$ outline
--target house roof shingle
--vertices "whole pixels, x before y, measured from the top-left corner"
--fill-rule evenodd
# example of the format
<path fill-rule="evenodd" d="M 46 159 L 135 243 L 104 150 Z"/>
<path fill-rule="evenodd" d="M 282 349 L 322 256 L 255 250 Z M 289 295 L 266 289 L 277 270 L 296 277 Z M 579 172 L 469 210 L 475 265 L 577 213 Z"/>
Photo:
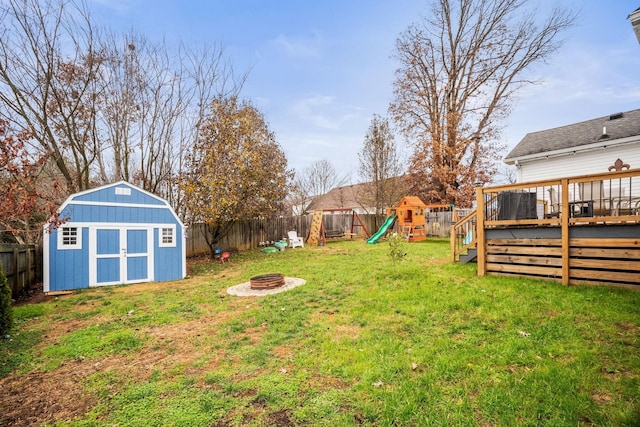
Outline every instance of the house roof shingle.
<path fill-rule="evenodd" d="M 527 156 L 535 157 L 536 154 L 548 153 L 561 150 L 586 146 L 607 141 L 614 141 L 635 136 L 640 136 L 640 109 L 614 114 L 586 121 L 541 131 L 529 133 L 522 139 L 504 159 L 507 162 Z M 606 136 L 602 133 L 606 127 Z"/>
<path fill-rule="evenodd" d="M 373 209 L 372 205 L 371 194 L 373 191 L 373 182 L 367 182 L 365 183 L 353 184 L 334 188 L 325 194 L 315 197 L 306 210 L 310 212 L 317 210 L 322 210 L 326 211 L 335 210 L 345 210 L 361 208 L 366 210 Z M 406 194 L 406 186 L 404 182 L 404 177 L 397 177 L 393 178 L 389 178 L 389 182 L 394 188 L 397 194 L 393 195 L 398 199 L 404 194 Z"/>
<path fill-rule="evenodd" d="M 350 209 L 361 206 L 357 196 L 365 189 L 366 184 L 353 184 L 355 185 L 350 185 L 334 188 L 327 193 L 316 197 L 313 200 L 307 208 L 307 211 L 325 210 Z"/>

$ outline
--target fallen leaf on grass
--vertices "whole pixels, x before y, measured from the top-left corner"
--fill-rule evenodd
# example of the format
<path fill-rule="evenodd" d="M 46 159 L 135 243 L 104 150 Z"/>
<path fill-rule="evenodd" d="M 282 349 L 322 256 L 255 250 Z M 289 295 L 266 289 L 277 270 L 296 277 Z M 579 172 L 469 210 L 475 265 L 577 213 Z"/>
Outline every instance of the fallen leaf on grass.
<path fill-rule="evenodd" d="M 372 386 L 376 387 L 380 387 L 385 384 L 381 381 L 377 381 L 372 384 Z"/>
<path fill-rule="evenodd" d="M 412 362 L 411 368 L 412 366 L 412 370 L 416 370 L 418 366 L 418 364 L 414 362 L 413 364 Z"/>

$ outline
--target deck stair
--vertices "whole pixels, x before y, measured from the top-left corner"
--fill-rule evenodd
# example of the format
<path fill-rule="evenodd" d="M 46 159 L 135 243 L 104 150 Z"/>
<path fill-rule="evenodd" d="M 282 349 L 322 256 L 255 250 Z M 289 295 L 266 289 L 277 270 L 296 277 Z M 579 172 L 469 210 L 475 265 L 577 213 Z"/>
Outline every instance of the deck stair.
<path fill-rule="evenodd" d="M 477 211 L 473 209 L 468 215 L 456 222 L 453 226 L 451 235 L 452 261 L 464 263 L 476 262 L 477 258 L 476 223 Z"/>
<path fill-rule="evenodd" d="M 465 263 L 476 262 L 477 260 L 477 249 L 475 248 L 469 248 L 466 253 L 460 254 L 459 257 L 459 262 L 461 263 Z"/>

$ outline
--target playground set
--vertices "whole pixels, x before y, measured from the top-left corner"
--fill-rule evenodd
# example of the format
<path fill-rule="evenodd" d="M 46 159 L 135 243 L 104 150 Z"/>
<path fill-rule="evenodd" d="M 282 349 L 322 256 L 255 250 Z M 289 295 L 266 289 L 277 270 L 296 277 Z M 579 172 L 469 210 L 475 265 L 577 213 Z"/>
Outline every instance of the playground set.
<path fill-rule="evenodd" d="M 397 231 L 409 242 L 425 241 L 427 237 L 427 213 L 453 209 L 453 205 L 427 205 L 415 196 L 406 196 L 396 206 L 387 209 L 387 216 L 383 224 L 373 235 L 369 234 L 363 221 L 356 211 L 352 209 L 337 209 L 317 210 L 313 212 L 310 230 L 305 241 L 312 246 L 325 245 L 327 239 L 349 236 L 351 238 L 358 234 L 356 228 L 361 226 L 367 237 L 367 243 L 372 244 L 378 243 L 386 234 L 393 230 Z M 325 212 L 348 212 L 352 213 L 350 233 L 343 230 L 326 230 L 323 219 Z M 432 224 L 439 227 L 438 223 Z"/>
<path fill-rule="evenodd" d="M 378 231 L 373 236 L 367 240 L 368 243 L 374 244 L 396 225 L 399 233 L 409 242 L 413 242 L 426 240 L 426 212 L 427 206 L 417 196 L 407 196 L 400 200 L 397 206 L 387 209 L 387 217 L 385 221 Z"/>
<path fill-rule="evenodd" d="M 358 213 L 353 209 L 327 209 L 325 210 L 317 210 L 313 212 L 312 220 L 309 233 L 306 240 L 308 244 L 314 246 L 319 245 L 321 246 L 326 245 L 326 240 L 329 238 L 335 238 L 344 237 L 348 234 L 350 238 L 354 236 L 358 235 L 358 227 L 361 227 L 368 238 L 370 235 L 364 223 Z M 343 230 L 326 230 L 324 224 L 323 218 L 325 212 L 351 212 L 351 223 L 350 232 L 347 233 Z"/>

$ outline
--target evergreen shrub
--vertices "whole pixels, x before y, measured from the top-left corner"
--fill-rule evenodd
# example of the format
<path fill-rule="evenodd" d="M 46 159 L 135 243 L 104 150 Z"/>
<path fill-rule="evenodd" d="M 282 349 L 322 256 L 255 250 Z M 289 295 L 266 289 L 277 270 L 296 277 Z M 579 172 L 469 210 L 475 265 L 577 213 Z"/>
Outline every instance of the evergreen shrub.
<path fill-rule="evenodd" d="M 11 301 L 11 289 L 7 279 L 3 271 L 1 263 L 0 266 L 0 337 L 3 337 L 8 334 L 13 324 L 13 315 Z"/>

